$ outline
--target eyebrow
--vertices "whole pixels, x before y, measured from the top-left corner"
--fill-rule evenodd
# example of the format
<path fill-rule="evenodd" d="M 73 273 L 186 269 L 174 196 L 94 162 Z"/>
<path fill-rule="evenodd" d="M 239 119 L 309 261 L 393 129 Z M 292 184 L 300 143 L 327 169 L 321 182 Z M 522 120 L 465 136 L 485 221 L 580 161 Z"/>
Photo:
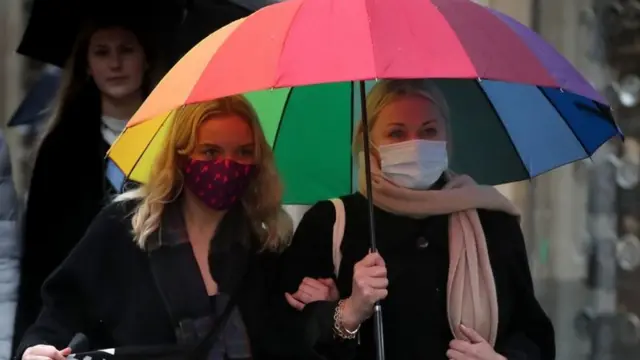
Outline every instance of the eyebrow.
<path fill-rule="evenodd" d="M 209 146 L 210 147 L 222 146 L 219 144 L 217 144 L 209 142 L 203 142 L 197 145 L 203 147 Z M 255 145 L 255 143 L 251 142 L 252 143 L 248 143 L 244 144 L 238 146 L 240 147 L 254 147 Z"/>
<path fill-rule="evenodd" d="M 430 119 L 425 121 L 420 125 L 422 126 L 429 125 L 433 123 L 437 123 L 437 119 Z M 398 126 L 403 127 L 407 126 L 403 123 L 399 122 L 393 122 L 388 124 L 389 127 L 394 126 Z"/>

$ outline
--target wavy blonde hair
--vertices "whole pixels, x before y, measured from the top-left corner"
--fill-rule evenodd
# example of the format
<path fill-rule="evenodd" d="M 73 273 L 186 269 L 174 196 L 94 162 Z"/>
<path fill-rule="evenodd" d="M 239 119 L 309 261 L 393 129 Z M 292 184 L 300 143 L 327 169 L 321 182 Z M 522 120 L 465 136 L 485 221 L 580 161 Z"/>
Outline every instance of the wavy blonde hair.
<path fill-rule="evenodd" d="M 116 201 L 141 199 L 132 216 L 134 239 L 138 246 L 144 249 L 149 236 L 159 228 L 163 211 L 166 205 L 176 200 L 182 192 L 184 180 L 181 165 L 194 150 L 197 144 L 197 130 L 204 121 L 219 116 L 236 115 L 247 121 L 252 129 L 254 136 L 257 175 L 251 182 L 242 200 L 243 206 L 264 249 L 281 250 L 289 243 L 293 228 L 292 218 L 283 210 L 281 202 L 283 191 L 275 166 L 273 154 L 260 125 L 256 112 L 244 96 L 238 95 L 184 106 L 175 111 L 174 118 L 169 126 L 164 145 L 155 160 L 147 183 L 134 190 L 124 193 L 117 197 Z"/>
<path fill-rule="evenodd" d="M 377 82 L 373 87 L 367 96 L 366 103 L 368 130 L 369 132 L 374 127 L 382 110 L 388 105 L 400 98 L 411 96 L 415 96 L 423 98 L 434 104 L 444 118 L 446 128 L 448 148 L 451 152 L 451 133 L 449 123 L 450 111 L 446 99 L 438 87 L 433 80 L 423 79 L 394 79 L 392 80 L 382 80 Z M 363 123 L 360 121 L 354 135 L 352 150 L 356 157 L 362 149 L 363 143 Z"/>

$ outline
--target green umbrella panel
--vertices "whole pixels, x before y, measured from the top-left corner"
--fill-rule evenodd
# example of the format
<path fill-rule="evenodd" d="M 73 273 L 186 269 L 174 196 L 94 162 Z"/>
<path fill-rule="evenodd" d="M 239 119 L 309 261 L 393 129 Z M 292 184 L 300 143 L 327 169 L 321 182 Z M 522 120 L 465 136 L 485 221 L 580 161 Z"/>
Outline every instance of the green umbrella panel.
<path fill-rule="evenodd" d="M 353 192 L 357 173 L 351 149 L 354 130 L 360 118 L 360 97 L 358 83 L 341 82 L 259 91 L 245 94 L 256 110 L 269 144 L 273 148 L 277 167 L 285 187 L 284 204 L 307 205 Z M 436 79 L 437 84 L 444 94 L 451 112 L 450 118 L 453 143 L 451 158 L 451 168 L 456 172 L 469 174 L 478 182 L 492 185 L 502 183 L 506 179 L 521 180 L 529 177 L 503 125 L 475 80 Z M 376 81 L 368 81 L 365 86 L 367 93 Z"/>

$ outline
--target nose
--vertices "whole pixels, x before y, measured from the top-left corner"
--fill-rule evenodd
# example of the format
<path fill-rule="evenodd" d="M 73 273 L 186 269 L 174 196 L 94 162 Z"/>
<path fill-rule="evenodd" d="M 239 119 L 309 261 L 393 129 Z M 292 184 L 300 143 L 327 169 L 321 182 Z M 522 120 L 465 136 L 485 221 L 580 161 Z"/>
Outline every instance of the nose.
<path fill-rule="evenodd" d="M 118 69 L 121 68 L 122 64 L 122 56 L 119 52 L 115 51 L 114 51 L 110 57 L 109 60 L 109 64 L 110 68 L 114 69 Z"/>

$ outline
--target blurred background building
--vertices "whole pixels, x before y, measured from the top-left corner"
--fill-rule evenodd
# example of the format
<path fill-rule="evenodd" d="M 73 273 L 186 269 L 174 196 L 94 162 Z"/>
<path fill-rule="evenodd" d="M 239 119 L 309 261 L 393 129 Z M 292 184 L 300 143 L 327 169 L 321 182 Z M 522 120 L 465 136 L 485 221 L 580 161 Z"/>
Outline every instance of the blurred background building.
<path fill-rule="evenodd" d="M 575 65 L 593 84 L 610 98 L 621 126 L 627 137 L 625 145 L 609 143 L 592 159 L 564 167 L 531 181 L 504 185 L 499 189 L 520 207 L 532 271 L 539 298 L 555 324 L 558 352 L 557 360 L 592 359 L 640 359 L 638 343 L 640 336 L 640 242 L 637 237 L 640 230 L 640 192 L 636 185 L 640 159 L 640 148 L 636 140 L 640 135 L 640 6 L 640 0 L 475 0 L 508 14 L 537 31 Z M 28 185 L 22 175 L 27 162 L 30 140 L 28 130 L 17 128 L 6 129 L 5 124 L 42 66 L 15 53 L 29 9 L 29 0 L 1 0 L 0 5 L 0 125 L 12 152 L 13 179 L 18 194 L 23 194 Z M 248 7 L 255 8 L 274 1 L 243 0 Z M 307 207 L 291 207 L 291 211 L 298 220 Z"/>

